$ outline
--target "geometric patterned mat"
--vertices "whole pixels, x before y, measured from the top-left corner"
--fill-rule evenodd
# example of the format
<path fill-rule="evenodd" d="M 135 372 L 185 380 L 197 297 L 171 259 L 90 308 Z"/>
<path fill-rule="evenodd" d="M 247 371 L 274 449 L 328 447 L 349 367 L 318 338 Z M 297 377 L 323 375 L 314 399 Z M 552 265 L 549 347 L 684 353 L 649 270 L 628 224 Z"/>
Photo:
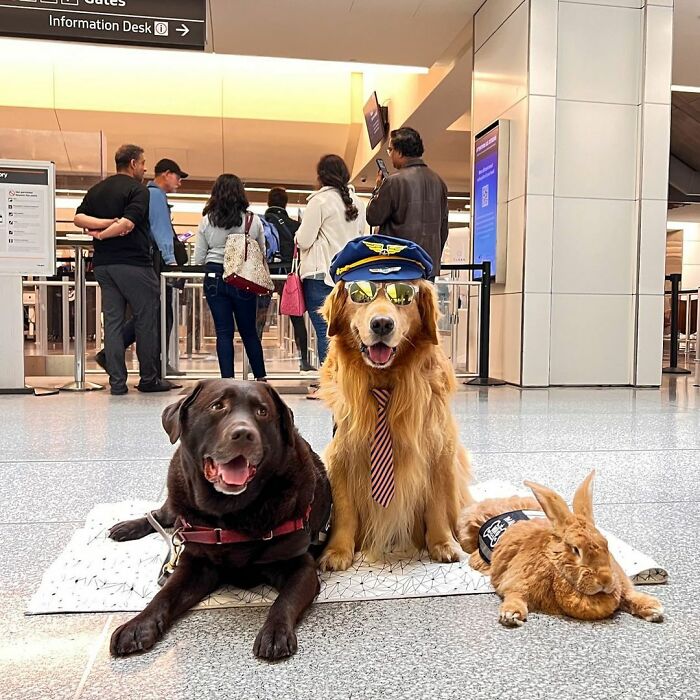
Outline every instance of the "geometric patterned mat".
<path fill-rule="evenodd" d="M 39 588 L 28 603 L 27 614 L 91 612 L 141 611 L 159 589 L 156 579 L 168 548 L 161 536 L 155 533 L 136 541 L 117 543 L 107 538 L 107 531 L 115 522 L 140 516 L 158 507 L 160 503 L 130 501 L 121 503 L 97 505 L 88 515 L 85 526 L 76 532 L 64 550 L 44 575 Z M 349 571 L 321 573 L 321 590 L 316 602 L 334 602 L 489 593 L 493 591 L 488 578 L 472 570 L 465 561 L 448 564 L 434 563 L 424 553 L 412 556 L 395 554 L 380 562 L 369 561 L 359 554 Z M 606 532 L 612 554 L 637 584 L 666 583 L 668 573 L 650 558 Z M 271 605 L 277 593 L 266 585 L 247 591 L 226 585 L 199 604 L 199 609 Z M 477 501 L 488 497 L 503 497 L 525 492 L 504 481 L 489 481 L 471 487 Z"/>

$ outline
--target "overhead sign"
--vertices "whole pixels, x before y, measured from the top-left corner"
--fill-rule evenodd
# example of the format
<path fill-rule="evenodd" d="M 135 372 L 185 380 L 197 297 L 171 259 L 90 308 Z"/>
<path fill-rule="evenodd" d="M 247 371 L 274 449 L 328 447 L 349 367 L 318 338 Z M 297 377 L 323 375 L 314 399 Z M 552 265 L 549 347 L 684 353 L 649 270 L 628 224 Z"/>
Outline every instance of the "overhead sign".
<path fill-rule="evenodd" d="M 507 186 L 509 142 L 508 135 L 508 123 L 501 120 L 476 136 L 475 143 L 472 195 L 471 199 L 472 215 L 472 258 L 474 265 L 488 260 L 491 264 L 491 273 L 498 283 L 505 280 L 505 248 L 507 221 Z M 474 279 L 481 279 L 481 271 L 474 271 Z"/>
<path fill-rule="evenodd" d="M 151 46 L 197 50 L 204 50 L 206 37 L 206 0 L 0 0 L 0 35 L 17 36 L 35 38 Z"/>
<path fill-rule="evenodd" d="M 0 160 L 0 274 L 48 276 L 55 274 L 56 264 L 55 218 L 55 168 L 53 163 L 43 162 Z"/>

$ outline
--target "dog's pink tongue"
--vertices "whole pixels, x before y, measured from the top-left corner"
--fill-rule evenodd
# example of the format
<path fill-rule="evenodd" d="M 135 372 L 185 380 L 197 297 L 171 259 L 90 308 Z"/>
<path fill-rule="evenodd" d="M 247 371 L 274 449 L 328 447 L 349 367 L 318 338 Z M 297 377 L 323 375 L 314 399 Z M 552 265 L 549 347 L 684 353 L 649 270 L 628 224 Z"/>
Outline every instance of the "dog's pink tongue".
<path fill-rule="evenodd" d="M 247 461 L 244 457 L 240 456 L 235 459 L 227 463 L 217 464 L 222 479 L 227 485 L 234 486 L 243 486 L 248 480 L 250 476 L 250 468 Z"/>
<path fill-rule="evenodd" d="M 368 348 L 368 354 L 373 363 L 380 364 L 385 364 L 390 359 L 392 352 L 392 348 L 389 347 L 382 343 L 378 343 Z"/>

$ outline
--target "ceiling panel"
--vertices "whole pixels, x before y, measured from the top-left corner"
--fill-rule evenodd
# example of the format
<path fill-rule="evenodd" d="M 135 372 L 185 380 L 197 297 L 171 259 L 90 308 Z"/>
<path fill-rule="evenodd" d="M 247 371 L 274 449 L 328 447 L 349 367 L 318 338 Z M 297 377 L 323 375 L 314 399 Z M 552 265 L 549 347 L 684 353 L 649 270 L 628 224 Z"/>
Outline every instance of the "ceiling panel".
<path fill-rule="evenodd" d="M 415 0 L 365 0 L 322 2 L 315 0 L 247 0 L 236 2 L 229 0 L 211 0 L 213 50 L 219 53 L 406 65 L 432 66 L 456 36 L 471 19 L 480 2 L 476 0 L 432 0 L 420 3 Z"/>

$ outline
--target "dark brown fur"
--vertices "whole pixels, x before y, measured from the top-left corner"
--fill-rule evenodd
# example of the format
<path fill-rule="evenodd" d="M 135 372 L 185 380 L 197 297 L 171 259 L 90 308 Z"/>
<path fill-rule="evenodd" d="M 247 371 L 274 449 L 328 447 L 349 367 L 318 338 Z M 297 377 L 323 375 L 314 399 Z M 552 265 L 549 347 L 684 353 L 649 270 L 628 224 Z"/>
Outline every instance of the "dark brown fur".
<path fill-rule="evenodd" d="M 276 659 L 296 653 L 295 625 L 320 590 L 314 557 L 309 551 L 310 539 L 323 527 L 330 504 L 330 488 L 323 464 L 294 426 L 292 413 L 274 390 L 265 383 L 224 380 L 200 381 L 189 396 L 166 408 L 161 421 L 172 442 L 181 441 L 171 461 L 168 476 L 168 497 L 155 516 L 164 527 L 172 527 L 178 514 L 190 524 L 236 530 L 256 539 L 251 543 L 224 545 L 187 544 L 174 573 L 144 611 L 114 632 L 111 642 L 111 654 L 119 656 L 150 649 L 178 617 L 226 582 L 247 588 L 265 582 L 280 592 L 254 645 L 254 653 L 261 658 Z M 258 470 L 244 493 L 237 495 L 219 493 L 203 474 L 204 456 L 230 452 L 232 430 L 243 424 L 250 427 L 255 438 L 250 443 Z M 118 541 L 138 539 L 153 531 L 145 517 L 117 524 L 110 531 L 110 537 Z M 303 516 L 312 501 L 309 531 L 300 531 L 263 542 L 263 535 L 286 521 Z"/>

